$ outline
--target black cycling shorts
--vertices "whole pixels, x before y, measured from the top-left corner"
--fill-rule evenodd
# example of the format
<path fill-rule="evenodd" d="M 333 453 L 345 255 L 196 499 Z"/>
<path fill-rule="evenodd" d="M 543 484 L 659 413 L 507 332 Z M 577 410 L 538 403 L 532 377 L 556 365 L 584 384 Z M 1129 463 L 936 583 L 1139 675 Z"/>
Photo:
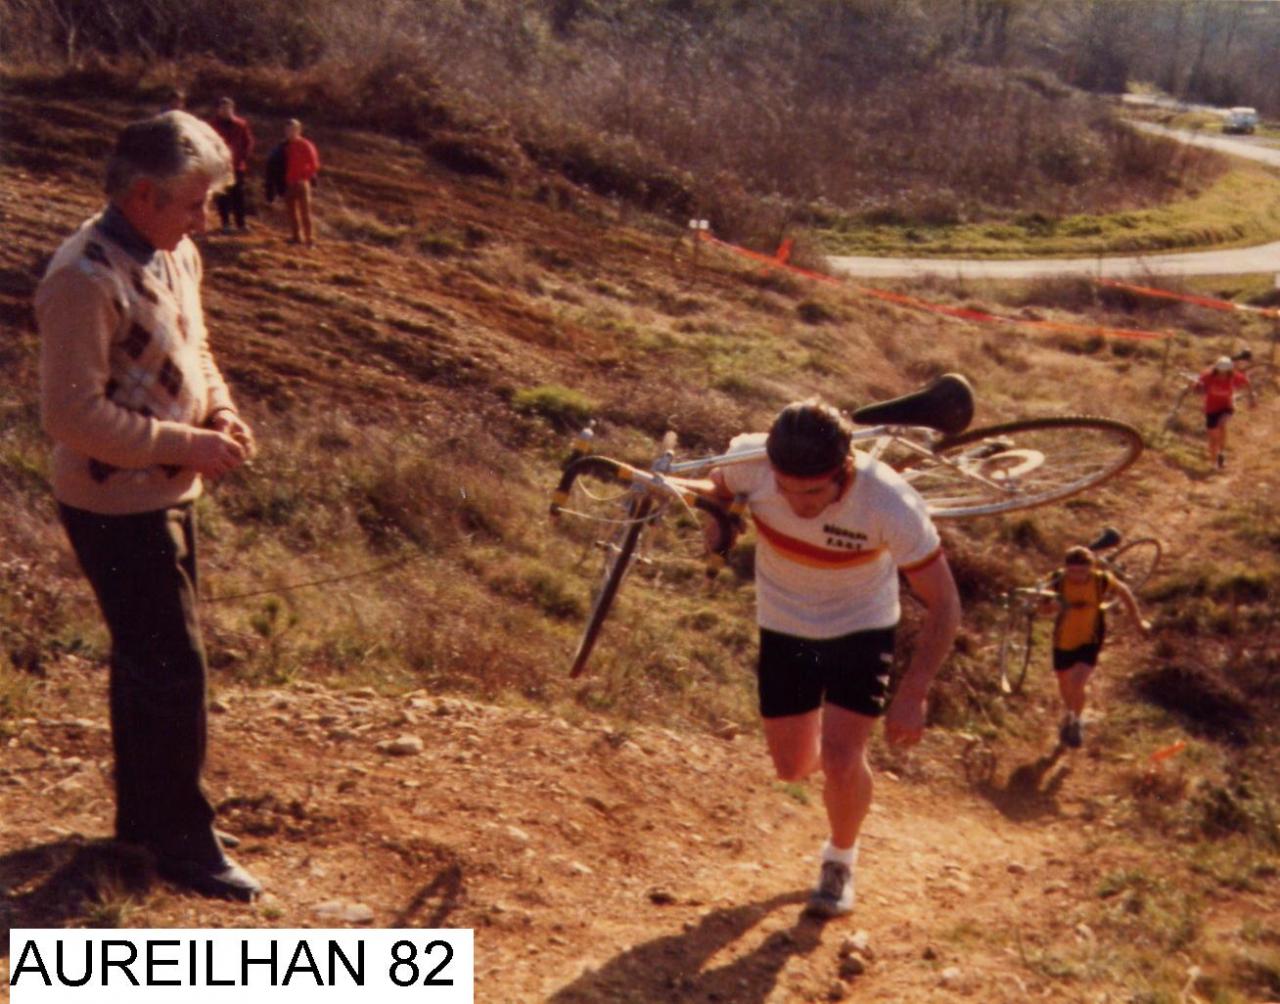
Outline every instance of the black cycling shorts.
<path fill-rule="evenodd" d="M 1069 650 L 1053 649 L 1053 667 L 1056 672 L 1066 671 L 1081 663 L 1091 666 L 1096 666 L 1102 646 L 1100 642 L 1082 646 Z"/>
<path fill-rule="evenodd" d="M 758 670 L 758 686 L 761 715 L 767 719 L 806 713 L 818 709 L 824 701 L 868 717 L 880 717 L 887 706 L 895 638 L 895 627 L 853 633 L 829 639 L 806 639 L 761 628 Z"/>
<path fill-rule="evenodd" d="M 1229 416 L 1234 414 L 1234 408 L 1228 408 L 1205 414 L 1206 429 L 1212 429 L 1217 427 L 1225 416 Z"/>

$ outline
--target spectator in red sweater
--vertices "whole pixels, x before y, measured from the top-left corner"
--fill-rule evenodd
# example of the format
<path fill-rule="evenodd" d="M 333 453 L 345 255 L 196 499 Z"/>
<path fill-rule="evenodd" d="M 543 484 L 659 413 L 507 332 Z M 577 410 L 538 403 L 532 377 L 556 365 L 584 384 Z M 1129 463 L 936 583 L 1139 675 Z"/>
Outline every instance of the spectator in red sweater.
<path fill-rule="evenodd" d="M 314 247 L 311 209 L 312 191 L 320 166 L 320 160 L 316 147 L 307 139 L 302 136 L 302 126 L 298 119 L 291 119 L 285 127 L 284 165 L 285 202 L 288 210 L 291 229 L 290 243 L 305 242 L 308 247 Z"/>
<path fill-rule="evenodd" d="M 256 142 L 247 120 L 235 114 L 235 105 L 232 98 L 224 97 L 219 100 L 216 114 L 209 122 L 226 144 L 231 154 L 235 183 L 216 196 L 215 201 L 220 216 L 223 232 L 229 232 L 232 216 L 239 231 L 246 231 L 246 178 L 249 160 Z"/>

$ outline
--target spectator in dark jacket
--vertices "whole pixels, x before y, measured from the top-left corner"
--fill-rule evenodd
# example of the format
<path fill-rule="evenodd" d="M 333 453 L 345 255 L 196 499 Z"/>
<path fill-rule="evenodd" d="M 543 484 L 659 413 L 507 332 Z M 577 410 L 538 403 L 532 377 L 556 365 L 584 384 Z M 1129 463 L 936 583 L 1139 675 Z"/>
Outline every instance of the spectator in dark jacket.
<path fill-rule="evenodd" d="M 246 119 L 235 114 L 235 103 L 229 96 L 219 99 L 216 115 L 209 122 L 226 144 L 231 153 L 235 181 L 233 185 L 217 195 L 215 201 L 220 215 L 223 232 L 229 232 L 232 216 L 239 230 L 246 231 L 246 178 L 249 160 L 255 145 L 253 133 Z"/>
<path fill-rule="evenodd" d="M 286 191 L 286 154 L 285 143 L 283 142 L 274 147 L 266 160 L 264 186 L 265 201 L 269 204 L 278 196 L 283 196 Z"/>

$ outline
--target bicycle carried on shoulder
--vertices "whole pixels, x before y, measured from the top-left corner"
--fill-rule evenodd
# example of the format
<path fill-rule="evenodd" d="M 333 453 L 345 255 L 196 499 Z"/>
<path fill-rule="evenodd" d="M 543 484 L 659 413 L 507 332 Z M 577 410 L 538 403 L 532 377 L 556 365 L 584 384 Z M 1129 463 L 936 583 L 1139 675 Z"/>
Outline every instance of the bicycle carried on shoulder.
<path fill-rule="evenodd" d="M 1035 637 L 1035 625 L 1042 603 L 1048 599 L 1057 599 L 1057 593 L 1047 590 L 1048 578 L 1031 587 L 1019 587 L 1008 591 L 1001 598 L 1001 637 L 998 654 L 1001 691 L 1006 694 L 1018 694 L 1022 690 L 1030 663 Z M 1162 555 L 1161 545 L 1156 538 L 1139 538 L 1121 545 L 1122 537 L 1116 529 L 1107 526 L 1096 539 L 1086 545 L 1098 558 L 1098 566 L 1113 573 L 1135 593 L 1148 581 L 1158 565 Z M 1117 600 L 1112 599 L 1103 604 L 1103 610 L 1109 609 Z"/>
<path fill-rule="evenodd" d="M 947 373 L 920 391 L 861 408 L 851 416 L 856 424 L 869 427 L 855 431 L 852 442 L 860 449 L 896 469 L 924 499 L 934 519 L 956 519 L 996 514 L 1052 503 L 1099 485 L 1134 463 L 1144 447 L 1140 432 L 1125 423 L 1101 417 L 1075 416 L 1031 418 L 970 430 L 974 407 L 973 391 L 962 376 Z M 570 673 L 575 678 L 583 671 L 624 577 L 636 559 L 641 534 L 670 512 L 704 511 L 721 525 L 722 548 L 708 557 L 707 574 L 713 577 L 725 561 L 732 533 L 745 505 L 740 499 L 729 505 L 700 493 L 691 482 L 716 467 L 764 459 L 764 441 L 721 454 L 677 459 L 674 432 L 664 438 L 661 454 L 646 468 L 597 453 L 591 428 L 580 433 L 565 465 L 550 508 L 552 517 L 569 515 L 594 521 L 611 528 L 607 538 L 598 542 L 605 557 Z M 584 476 L 616 486 L 620 491 L 603 498 L 583 489 Z"/>

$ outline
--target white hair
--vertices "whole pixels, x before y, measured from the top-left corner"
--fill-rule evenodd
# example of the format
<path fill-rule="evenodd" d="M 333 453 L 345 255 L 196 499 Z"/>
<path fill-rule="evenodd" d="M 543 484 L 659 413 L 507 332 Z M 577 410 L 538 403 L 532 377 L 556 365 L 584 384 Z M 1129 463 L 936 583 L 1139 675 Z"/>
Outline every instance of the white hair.
<path fill-rule="evenodd" d="M 164 184 L 179 178 L 198 174 L 208 179 L 213 190 L 220 190 L 235 181 L 230 150 L 214 129 L 202 120 L 184 111 L 173 110 L 127 125 L 117 137 L 116 146 L 107 164 L 105 189 L 108 196 L 114 198 L 125 194 L 137 180 L 145 178 Z"/>

